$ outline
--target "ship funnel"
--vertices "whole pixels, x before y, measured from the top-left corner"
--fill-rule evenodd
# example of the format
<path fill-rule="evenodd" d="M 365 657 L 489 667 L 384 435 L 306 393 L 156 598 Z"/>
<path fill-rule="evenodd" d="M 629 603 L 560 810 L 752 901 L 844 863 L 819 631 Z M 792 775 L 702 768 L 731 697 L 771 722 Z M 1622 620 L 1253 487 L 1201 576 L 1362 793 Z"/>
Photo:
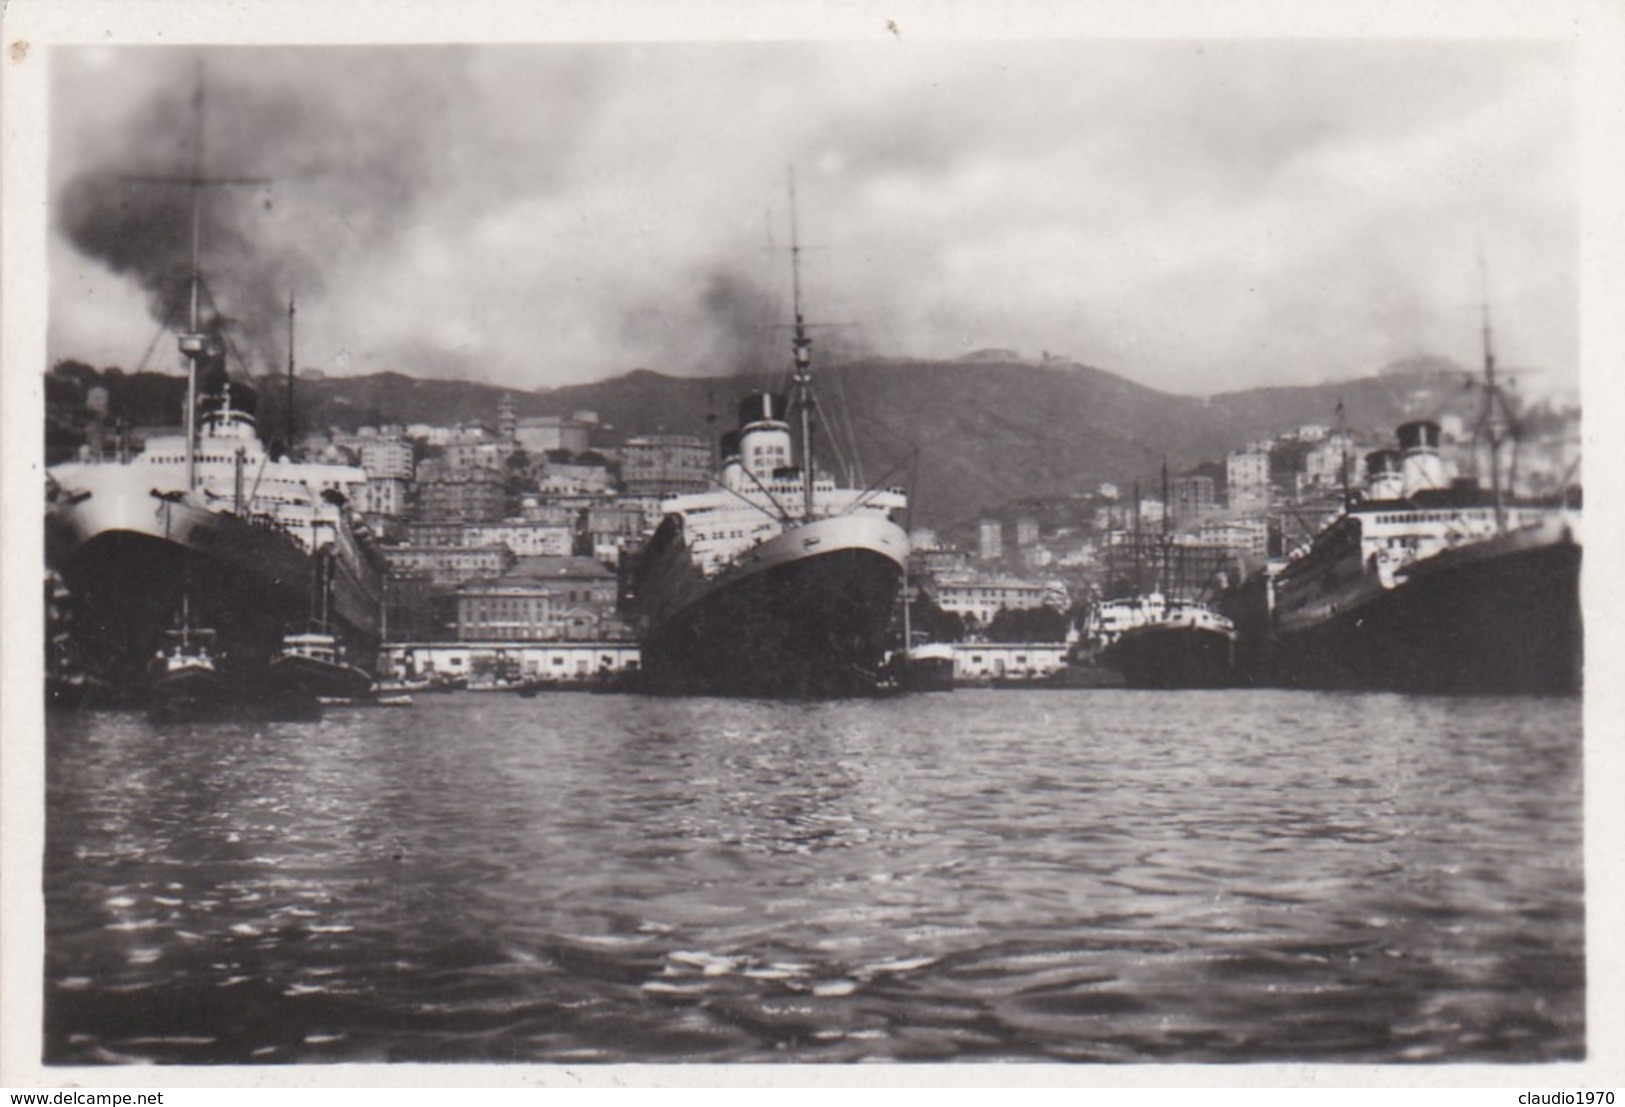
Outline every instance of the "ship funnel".
<path fill-rule="evenodd" d="M 1367 494 L 1372 500 L 1388 500 L 1400 498 L 1404 493 L 1403 456 L 1398 449 L 1380 449 L 1367 454 L 1365 461 Z"/>
<path fill-rule="evenodd" d="M 738 408 L 739 426 L 746 429 L 753 424 L 764 422 L 783 422 L 785 417 L 785 405 L 782 398 L 766 392 L 753 392 L 746 395 L 741 401 Z"/>
<path fill-rule="evenodd" d="M 1398 428 L 1397 435 L 1403 454 L 1403 495 L 1408 496 L 1422 490 L 1443 488 L 1448 484 L 1443 461 L 1439 453 L 1441 429 L 1438 423 L 1428 420 L 1420 420 L 1405 423 Z"/>

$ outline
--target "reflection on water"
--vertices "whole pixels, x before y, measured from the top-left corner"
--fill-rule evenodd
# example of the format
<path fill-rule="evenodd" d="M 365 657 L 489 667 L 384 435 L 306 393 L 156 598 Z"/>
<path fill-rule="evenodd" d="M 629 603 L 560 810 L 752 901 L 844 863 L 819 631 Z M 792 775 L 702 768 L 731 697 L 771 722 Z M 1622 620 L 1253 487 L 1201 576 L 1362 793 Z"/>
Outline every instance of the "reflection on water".
<path fill-rule="evenodd" d="M 51 718 L 48 751 L 46 1046 L 48 1062 L 767 1060 L 1396 1061 L 1573 1059 L 1585 1053 L 1579 701 L 1436 699 L 1267 692 L 969 691 L 877 702 L 791 704 L 588 695 L 423 697 L 412 710 L 333 710 L 323 722 L 159 727 L 122 713 Z"/>

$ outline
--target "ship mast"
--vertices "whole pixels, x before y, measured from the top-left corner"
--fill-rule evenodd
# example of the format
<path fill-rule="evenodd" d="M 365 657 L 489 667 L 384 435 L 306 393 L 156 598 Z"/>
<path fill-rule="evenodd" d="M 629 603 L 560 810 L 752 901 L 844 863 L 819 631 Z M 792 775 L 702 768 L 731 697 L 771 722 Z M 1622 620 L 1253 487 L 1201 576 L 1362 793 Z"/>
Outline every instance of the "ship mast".
<path fill-rule="evenodd" d="M 202 286 L 201 265 L 202 197 L 205 188 L 244 185 L 266 186 L 271 182 L 265 178 L 204 177 L 205 97 L 204 69 L 199 62 L 193 99 L 194 119 L 193 157 L 190 175 L 183 177 L 125 176 L 126 182 L 186 187 L 190 201 L 190 261 L 188 283 L 188 315 L 186 331 L 179 336 L 179 347 L 187 362 L 188 378 L 185 420 L 185 462 L 187 491 L 196 488 L 196 418 L 199 363 L 207 351 L 207 337 L 201 331 L 201 308 Z"/>
<path fill-rule="evenodd" d="M 800 422 L 804 501 L 804 519 L 812 519 L 814 512 L 814 473 L 815 457 L 812 430 L 811 352 L 812 340 L 807 332 L 801 304 L 800 253 L 794 172 L 792 168 L 789 178 L 791 229 L 792 286 L 794 317 L 792 388 L 792 403 L 798 410 Z"/>
<path fill-rule="evenodd" d="M 1482 291 L 1482 335 L 1485 383 L 1485 397 L 1483 422 L 1489 439 L 1491 478 L 1497 534 L 1505 531 L 1505 510 L 1499 464 L 1500 436 L 1496 413 L 1499 398 L 1489 310 L 1487 268 L 1482 250 L 1480 260 Z"/>
<path fill-rule="evenodd" d="M 1162 580 L 1161 587 L 1165 604 L 1171 595 L 1173 580 L 1171 528 L 1172 502 L 1170 492 L 1168 467 L 1166 456 L 1162 460 L 1161 474 L 1163 505 L 1161 555 Z"/>
<path fill-rule="evenodd" d="M 286 451 L 289 458 L 294 458 L 294 442 L 295 426 L 294 403 L 295 373 L 295 317 L 296 309 L 294 295 L 290 293 L 288 304 L 288 352 L 286 382 L 287 407 L 285 423 L 286 427 Z"/>

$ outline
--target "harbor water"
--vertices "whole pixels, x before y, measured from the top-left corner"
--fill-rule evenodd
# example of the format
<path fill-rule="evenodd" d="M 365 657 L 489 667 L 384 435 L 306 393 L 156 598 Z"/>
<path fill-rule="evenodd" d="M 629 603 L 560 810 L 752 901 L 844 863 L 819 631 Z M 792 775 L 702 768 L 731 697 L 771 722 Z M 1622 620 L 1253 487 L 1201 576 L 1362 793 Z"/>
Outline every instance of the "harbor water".
<path fill-rule="evenodd" d="M 44 1059 L 49 1063 L 993 1061 L 1134 1062 L 1522 1062 L 1585 1056 L 1581 702 L 1571 699 L 1428 698 L 1251 691 L 965 690 L 877 701 L 781 703 L 578 694 L 420 696 L 411 709 L 331 709 L 320 722 L 152 726 L 138 713 L 55 714 L 48 720 Z"/>

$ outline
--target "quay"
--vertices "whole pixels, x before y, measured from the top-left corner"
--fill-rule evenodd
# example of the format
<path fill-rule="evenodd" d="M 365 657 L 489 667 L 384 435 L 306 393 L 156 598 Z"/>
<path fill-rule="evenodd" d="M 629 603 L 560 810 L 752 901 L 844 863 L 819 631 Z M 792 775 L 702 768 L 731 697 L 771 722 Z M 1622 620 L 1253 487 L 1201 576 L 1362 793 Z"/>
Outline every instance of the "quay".
<path fill-rule="evenodd" d="M 431 676 L 470 679 L 557 681 L 563 683 L 578 682 L 604 674 L 618 676 L 638 672 L 641 652 L 635 643 L 620 641 L 588 642 L 543 642 L 517 641 L 448 642 L 422 641 L 387 643 L 380 648 L 379 674 L 400 680 Z"/>
<path fill-rule="evenodd" d="M 962 642 L 951 644 L 954 657 L 953 681 L 956 686 L 970 686 L 995 682 L 1041 681 L 1052 677 L 1065 666 L 1068 646 L 1063 642 L 1013 643 Z"/>

